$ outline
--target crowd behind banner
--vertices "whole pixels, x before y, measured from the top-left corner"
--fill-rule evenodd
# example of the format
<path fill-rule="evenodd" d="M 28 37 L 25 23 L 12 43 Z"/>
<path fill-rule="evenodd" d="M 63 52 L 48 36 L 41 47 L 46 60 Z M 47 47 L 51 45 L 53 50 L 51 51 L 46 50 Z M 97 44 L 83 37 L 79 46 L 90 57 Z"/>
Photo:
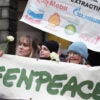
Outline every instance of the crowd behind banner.
<path fill-rule="evenodd" d="M 99 100 L 100 98 L 100 66 L 91 66 L 90 62 L 88 62 L 88 57 L 89 55 L 88 48 L 100 52 L 99 37 L 98 35 L 99 31 L 93 28 L 95 22 L 96 28 L 99 28 L 100 21 L 99 19 L 93 20 L 96 18 L 92 15 L 90 19 L 89 12 L 90 14 L 99 16 L 97 11 L 92 12 L 90 11 L 95 9 L 93 9 L 88 8 L 85 4 L 91 5 L 89 4 L 91 4 L 90 0 L 88 1 L 83 0 L 78 4 L 82 6 L 82 8 L 80 8 L 75 4 L 79 3 L 72 0 L 70 1 L 63 0 L 63 2 L 59 0 L 58 2 L 55 0 L 47 0 L 45 3 L 45 0 L 29 0 L 22 18 L 21 21 L 47 32 L 51 33 L 64 39 L 69 39 L 67 40 L 73 41 L 66 50 L 66 52 L 64 55 L 63 53 L 58 42 L 54 40 L 44 41 L 40 43 L 36 41 L 30 36 L 29 35 L 21 36 L 17 42 L 16 49 L 16 54 L 14 55 L 9 55 L 4 53 L 6 53 L 4 49 L 6 48 L 7 50 L 7 47 L 3 48 L 0 52 L 0 100 L 3 99 L 24 99 L 31 100 L 29 99 L 39 100 L 43 99 L 50 100 L 66 100 L 66 98 L 69 100 Z M 63 19 L 62 14 L 66 12 L 67 15 L 68 11 L 70 16 L 65 16 L 73 19 L 74 20 L 67 20 L 63 15 Z M 88 26 L 90 27 L 90 23 L 92 28 L 90 28 L 92 30 L 87 31 Z M 92 37 L 87 36 L 87 34 L 83 34 L 84 32 L 88 33 L 89 36 L 90 32 Z M 86 27 L 82 27 L 84 26 L 82 25 L 86 23 L 87 23 Z M 94 5 L 98 5 L 98 3 L 93 3 Z M 84 2 L 84 6 L 80 3 Z M 64 25 L 63 29 L 62 29 L 61 25 Z M 94 33 L 96 33 L 95 38 L 94 37 Z M 72 18 L 71 14 L 75 17 Z M 86 37 L 88 37 L 88 39 L 86 41 Z M 76 17 L 77 15 L 77 19 L 75 19 Z M 61 30 L 65 30 L 64 32 Z M 94 6 L 97 7 L 98 9 L 98 6 Z M 66 24 L 65 21 L 63 20 L 66 20 Z M 74 6 L 71 5 L 76 5 Z M 80 14 L 81 16 L 78 15 Z M 81 28 L 81 33 L 80 31 Z"/>

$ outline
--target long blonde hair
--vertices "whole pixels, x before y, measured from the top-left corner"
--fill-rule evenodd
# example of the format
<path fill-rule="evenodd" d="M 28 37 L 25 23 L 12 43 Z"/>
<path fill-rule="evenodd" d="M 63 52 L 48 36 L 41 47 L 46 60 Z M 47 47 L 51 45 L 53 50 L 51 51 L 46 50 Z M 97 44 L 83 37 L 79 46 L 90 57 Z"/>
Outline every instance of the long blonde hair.
<path fill-rule="evenodd" d="M 30 35 L 23 35 L 25 36 L 21 36 L 18 41 L 17 44 L 18 47 L 19 42 L 24 39 L 26 39 L 28 44 L 29 44 L 30 48 L 31 46 L 32 48 L 30 55 L 29 56 L 27 56 L 31 58 L 35 56 L 36 51 L 38 48 L 36 43 Z M 16 53 L 17 55 L 17 51 L 16 49 Z"/>

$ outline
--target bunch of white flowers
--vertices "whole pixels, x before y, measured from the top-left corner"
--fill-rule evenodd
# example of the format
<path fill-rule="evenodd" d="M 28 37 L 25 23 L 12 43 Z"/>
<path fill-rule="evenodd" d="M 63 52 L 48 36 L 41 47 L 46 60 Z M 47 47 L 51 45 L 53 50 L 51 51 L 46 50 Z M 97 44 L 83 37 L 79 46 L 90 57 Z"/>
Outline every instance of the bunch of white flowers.
<path fill-rule="evenodd" d="M 10 35 L 8 36 L 7 37 L 7 41 L 9 42 L 13 42 L 14 41 L 14 37 Z"/>
<path fill-rule="evenodd" d="M 5 54 L 7 51 L 8 43 L 11 42 L 15 41 L 14 40 L 14 37 L 10 35 L 8 36 L 7 37 L 7 42 L 2 48 L 2 50 Z"/>
<path fill-rule="evenodd" d="M 59 56 L 57 53 L 53 52 L 49 54 L 51 55 L 50 56 L 51 60 L 59 62 L 60 61 Z"/>

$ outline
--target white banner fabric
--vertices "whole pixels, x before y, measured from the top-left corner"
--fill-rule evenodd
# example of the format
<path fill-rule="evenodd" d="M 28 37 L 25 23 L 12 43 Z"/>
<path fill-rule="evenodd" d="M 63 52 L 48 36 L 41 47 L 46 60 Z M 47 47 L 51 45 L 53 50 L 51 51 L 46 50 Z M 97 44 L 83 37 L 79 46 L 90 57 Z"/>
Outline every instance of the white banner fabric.
<path fill-rule="evenodd" d="M 73 64 L 64 62 L 59 62 L 42 60 L 38 59 L 23 57 L 18 56 L 10 55 L 5 54 L 4 56 L 0 58 L 0 98 L 11 99 L 16 99 L 21 100 L 19 99 L 30 100 L 74 100 L 99 100 L 100 98 L 100 66 L 96 67 L 89 67 L 82 65 Z"/>
<path fill-rule="evenodd" d="M 20 21 L 24 22 L 32 26 L 49 33 L 57 36 L 66 40 L 72 41 L 73 42 L 77 41 L 81 41 L 85 43 L 86 43 L 87 47 L 92 50 L 98 52 L 100 52 L 100 0 L 29 0 L 27 4 L 26 8 Z"/>

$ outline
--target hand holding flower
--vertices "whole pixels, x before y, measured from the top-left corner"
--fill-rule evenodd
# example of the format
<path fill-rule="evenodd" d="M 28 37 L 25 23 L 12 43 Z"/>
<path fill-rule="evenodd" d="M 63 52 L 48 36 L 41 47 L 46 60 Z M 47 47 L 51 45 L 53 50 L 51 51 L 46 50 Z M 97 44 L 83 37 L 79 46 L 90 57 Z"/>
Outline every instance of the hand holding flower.
<path fill-rule="evenodd" d="M 57 53 L 53 52 L 49 54 L 51 55 L 50 56 L 51 60 L 59 62 L 60 61 L 59 56 Z"/>
<path fill-rule="evenodd" d="M 14 37 L 10 35 L 8 36 L 7 37 L 7 41 L 9 42 L 13 42 L 14 41 Z"/>
<path fill-rule="evenodd" d="M 8 45 L 9 42 L 13 42 L 14 41 L 14 37 L 10 35 L 8 36 L 7 37 L 7 43 L 3 46 L 2 47 L 2 52 L 5 53 L 6 53 Z"/>

